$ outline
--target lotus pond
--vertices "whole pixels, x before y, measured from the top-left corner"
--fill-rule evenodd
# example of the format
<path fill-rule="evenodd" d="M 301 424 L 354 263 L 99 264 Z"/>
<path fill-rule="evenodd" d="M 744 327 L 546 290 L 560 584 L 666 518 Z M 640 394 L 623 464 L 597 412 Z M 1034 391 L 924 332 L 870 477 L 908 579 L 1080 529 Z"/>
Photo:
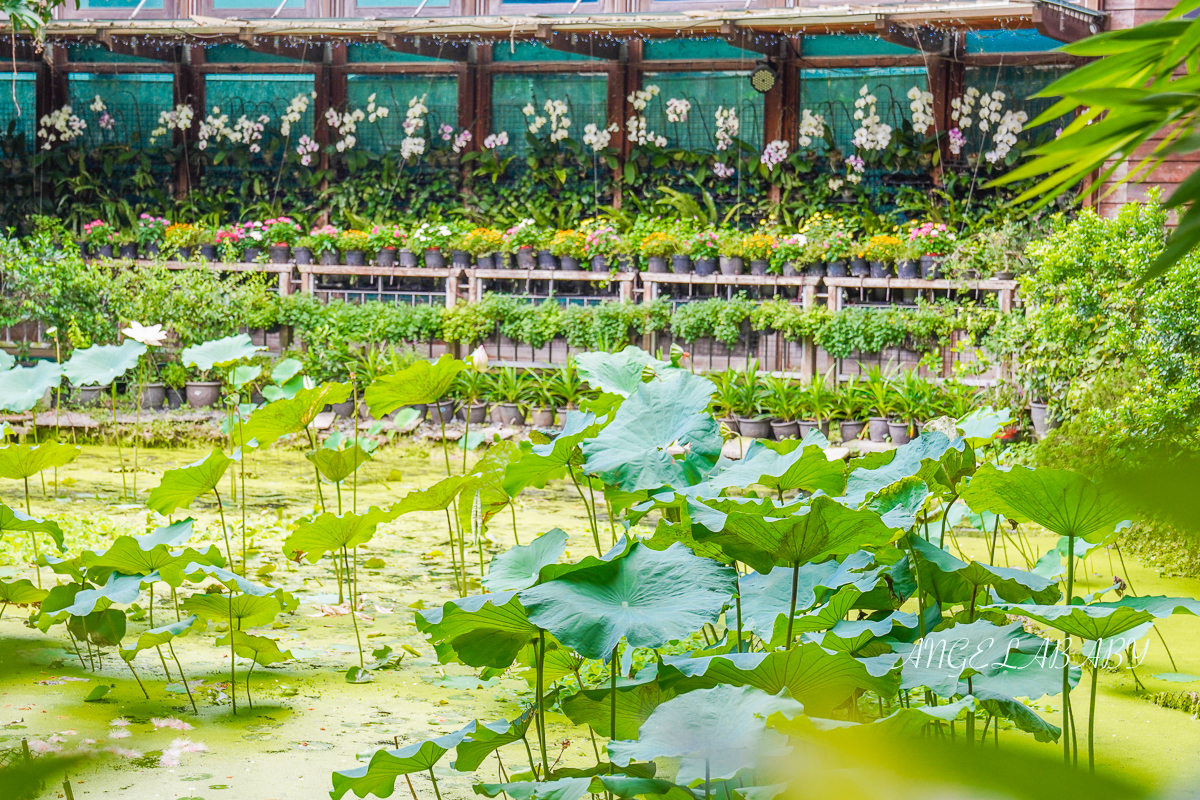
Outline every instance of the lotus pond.
<path fill-rule="evenodd" d="M 990 758 L 1027 757 L 1107 796 L 1142 796 L 1189 777 L 1200 745 L 1195 714 L 1151 702 L 1153 696 L 1192 690 L 1200 657 L 1200 581 L 1159 576 L 1120 551 L 1116 534 L 1140 513 L 1136 480 L 1096 482 L 1070 472 L 1012 465 L 997 438 L 1006 420 L 987 409 L 933 424 L 907 446 L 843 459 L 820 434 L 781 443 L 732 438 L 711 414 L 712 382 L 633 348 L 579 359 L 581 374 L 602 393 L 555 431 L 528 431 L 469 451 L 441 445 L 440 425 L 386 441 L 372 428 L 317 433 L 311 425 L 319 409 L 352 396 L 350 384 L 308 385 L 260 405 L 232 405 L 225 447 L 140 448 L 135 492 L 131 448 L 30 442 L 0 448 L 0 470 L 25 479 L 0 481 L 4 608 L 0 621 L 0 780 L 46 771 L 36 796 L 61 796 L 65 770 L 75 797 L 276 798 L 410 796 L 424 800 L 481 796 L 574 800 L 585 796 L 764 799 L 791 791 L 809 748 L 836 747 L 869 764 L 883 743 L 951 743 Z M 380 379 L 359 400 L 378 417 L 437 399 L 457 373 L 477 367 L 447 358 Z"/>

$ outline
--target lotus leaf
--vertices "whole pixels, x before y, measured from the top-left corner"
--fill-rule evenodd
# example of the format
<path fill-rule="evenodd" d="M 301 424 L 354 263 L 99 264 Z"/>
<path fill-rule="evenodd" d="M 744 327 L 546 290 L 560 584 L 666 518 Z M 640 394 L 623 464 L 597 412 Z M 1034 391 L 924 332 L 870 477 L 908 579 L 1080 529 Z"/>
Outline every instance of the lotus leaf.
<path fill-rule="evenodd" d="M 46 390 L 60 386 L 62 378 L 62 367 L 53 361 L 40 361 L 31 367 L 14 367 L 0 373 L 0 410 L 16 413 L 23 413 L 33 408 L 44 397 Z"/>
<path fill-rule="evenodd" d="M 71 357 L 62 367 L 62 372 L 75 386 L 110 384 L 136 366 L 140 357 L 147 351 L 147 346 L 132 339 L 127 339 L 120 345 L 97 345 L 84 349 L 75 350 Z"/>
<path fill-rule="evenodd" d="M 233 652 L 240 657 L 248 659 L 261 666 L 266 666 L 294 659 L 290 651 L 281 651 L 278 646 L 278 640 L 267 637 L 248 634 L 240 630 L 234 630 L 217 640 L 216 645 L 220 646 L 229 647 L 232 641 Z"/>
<path fill-rule="evenodd" d="M 373 506 L 364 514 L 347 513 L 341 516 L 330 512 L 322 513 L 314 519 L 308 518 L 300 521 L 295 530 L 285 541 L 282 551 L 289 556 L 303 552 L 310 563 L 316 563 L 324 553 L 337 552 L 344 548 L 352 548 L 365 543 L 373 537 L 379 524 L 393 520 L 397 514 L 394 510 L 383 510 Z"/>
<path fill-rule="evenodd" d="M 565 550 L 568 535 L 560 529 L 556 528 L 536 538 L 530 545 L 514 547 L 494 558 L 489 568 L 488 574 L 483 580 L 484 587 L 493 592 L 525 589 L 537 583 L 539 579 L 539 574 L 543 567 L 557 562 Z"/>
<path fill-rule="evenodd" d="M 203 619 L 216 622 L 232 620 L 234 631 L 258 627 L 271 623 L 285 609 L 277 598 L 269 595 L 261 596 L 246 594 L 213 594 L 199 593 L 184 599 L 181 604 L 182 609 Z"/>
<path fill-rule="evenodd" d="M 0 448 L 0 477 L 16 480 L 23 480 L 33 476 L 47 469 L 64 466 L 74 460 L 80 454 L 80 448 L 76 446 L 50 441 L 39 445 L 8 445 Z"/>
<path fill-rule="evenodd" d="M 250 358 L 267 348 L 253 345 L 248 334 L 243 333 L 194 345 L 183 349 L 180 355 L 182 363 L 186 366 L 194 366 L 203 371 L 208 371 L 216 367 L 223 367 L 243 359 Z"/>
<path fill-rule="evenodd" d="M 59 551 L 65 554 L 64 534 L 60 526 L 55 521 L 36 518 L 0 503 L 0 536 L 11 532 L 30 533 L 45 533 L 51 537 Z"/>
<path fill-rule="evenodd" d="M 437 362 L 422 360 L 397 373 L 380 377 L 366 389 L 364 397 L 372 415 L 378 419 L 403 406 L 434 403 L 440 400 L 449 390 L 458 374 L 467 367 L 466 362 L 444 354 Z"/>
<path fill-rule="evenodd" d="M 845 501 L 848 505 L 856 507 L 888 486 L 910 476 L 917 476 L 943 458 L 950 449 L 963 450 L 966 444 L 960 439 L 951 440 L 945 434 L 938 432 L 924 432 L 916 439 L 891 451 L 869 456 L 863 459 L 863 465 L 850 473 L 847 482 Z"/>
<path fill-rule="evenodd" d="M 416 623 L 418 630 L 429 636 L 442 663 L 458 661 L 473 667 L 490 667 L 502 669 L 511 665 L 523 647 L 538 636 L 538 628 L 531 623 L 515 591 L 469 597 L 448 601 L 443 607 L 418 612 Z"/>
<path fill-rule="evenodd" d="M 1040 604 L 1054 603 L 1061 597 L 1056 580 L 1023 570 L 995 566 L 975 561 L 965 562 L 917 537 L 910 537 L 909 542 L 916 555 L 923 590 L 944 607 L 957 603 L 970 603 L 977 595 L 980 600 L 986 599 L 986 594 L 978 591 L 982 587 L 990 587 L 1002 601 L 1018 603 L 1029 601 Z"/>
<path fill-rule="evenodd" d="M 345 449 L 335 450 L 324 448 L 305 453 L 305 457 L 314 464 L 321 476 L 332 483 L 340 483 L 348 478 L 364 463 L 370 460 L 371 456 L 357 444 Z"/>
<path fill-rule="evenodd" d="M 181 620 L 147 630 L 139 635 L 134 643 L 130 645 L 123 645 L 120 650 L 121 658 L 127 662 L 132 661 L 140 652 L 166 644 L 178 637 L 183 637 L 195 632 L 204 632 L 207 628 L 207 621 L 196 615 L 189 615 Z"/>
<path fill-rule="evenodd" d="M 151 490 L 146 502 L 149 508 L 165 516 L 180 508 L 187 508 L 199 495 L 215 490 L 233 460 L 228 457 L 219 449 L 214 449 L 206 458 L 183 467 L 169 470 L 164 473 L 158 486 Z"/>
<path fill-rule="evenodd" d="M 344 402 L 350 395 L 351 384 L 331 382 L 312 388 L 302 389 L 290 398 L 276 400 L 257 409 L 242 426 L 232 431 L 235 443 L 241 444 L 256 441 L 259 447 L 267 447 L 283 436 L 305 430 L 327 404 Z"/>
<path fill-rule="evenodd" d="M 430 770 L 450 750 L 454 748 L 475 730 L 477 724 L 473 721 L 456 732 L 394 750 L 377 750 L 367 765 L 347 770 L 337 771 L 332 774 L 332 799 L 338 800 L 351 791 L 360 799 L 371 795 L 382 798 L 390 797 L 394 792 L 396 779 L 407 774 Z"/>
<path fill-rule="evenodd" d="M 662 361 L 637 347 L 630 345 L 617 353 L 593 352 L 579 353 L 575 361 L 580 377 L 600 391 L 626 398 L 636 392 L 643 384 L 643 376 L 648 365 L 657 376 L 664 379 L 687 371 L 668 362 Z"/>
<path fill-rule="evenodd" d="M 792 490 L 811 492 L 821 491 L 829 495 L 840 495 L 845 489 L 846 481 L 843 462 L 827 458 L 824 448 L 816 444 L 805 446 L 800 440 L 792 439 L 779 442 L 753 440 L 740 460 L 720 459 L 714 472 L 707 482 L 714 490 L 759 485 L 779 493 Z"/>
<path fill-rule="evenodd" d="M 42 602 L 48 595 L 49 591 L 37 587 L 27 579 L 19 579 L 11 582 L 0 581 L 0 601 L 4 606 L 11 605 L 28 605 Z"/>

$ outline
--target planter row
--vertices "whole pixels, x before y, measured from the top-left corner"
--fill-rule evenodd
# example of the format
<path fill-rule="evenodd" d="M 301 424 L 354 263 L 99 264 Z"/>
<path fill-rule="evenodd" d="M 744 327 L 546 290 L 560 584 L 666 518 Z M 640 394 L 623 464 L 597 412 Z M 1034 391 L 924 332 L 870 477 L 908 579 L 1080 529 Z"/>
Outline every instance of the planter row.
<path fill-rule="evenodd" d="M 801 438 L 818 429 L 828 437 L 830 430 L 831 420 L 786 420 L 761 417 L 728 417 L 720 420 L 734 432 L 750 438 L 782 441 L 791 438 Z M 890 441 L 898 445 L 908 443 L 914 435 L 920 432 L 923 426 L 922 422 L 898 420 L 880 417 L 873 417 L 868 420 L 845 420 L 837 422 L 842 442 L 863 438 L 864 432 L 870 441 L 878 443 Z"/>
<path fill-rule="evenodd" d="M 567 256 L 557 256 L 546 250 L 539 251 L 526 247 L 515 252 L 475 255 L 459 250 L 450 251 L 450 264 L 457 268 L 555 270 L 606 273 L 613 271 L 634 272 L 643 267 L 636 256 L 595 256 L 585 261 Z M 273 245 L 266 248 L 267 261 L 278 264 L 368 266 L 414 268 L 418 267 L 443 268 L 447 265 L 446 252 L 432 247 L 420 254 L 404 249 L 384 248 L 371 257 L 362 250 L 313 252 L 308 248 Z M 801 264 L 789 262 L 781 267 L 784 277 L 800 276 L 923 279 L 933 280 L 943 277 L 940 257 L 924 256 L 922 258 L 889 263 L 858 258 Z M 763 259 L 746 259 L 735 256 L 697 257 L 673 255 L 641 257 L 645 270 L 651 273 L 695 274 L 705 276 L 720 273 L 726 275 L 750 274 L 764 276 L 770 273 L 770 261 Z M 194 257 L 211 263 L 219 260 L 217 246 L 205 244 L 194 248 L 181 248 L 169 256 L 170 260 L 189 260 Z M 242 262 L 253 263 L 263 260 L 263 248 L 248 248 L 242 255 Z M 120 258 L 137 259 L 137 245 L 121 245 L 115 255 Z M 101 245 L 91 252 L 92 257 L 113 258 L 113 245 Z M 1011 280 L 1011 273 L 998 272 L 992 277 Z M 156 257 L 161 251 L 152 246 L 145 256 Z"/>

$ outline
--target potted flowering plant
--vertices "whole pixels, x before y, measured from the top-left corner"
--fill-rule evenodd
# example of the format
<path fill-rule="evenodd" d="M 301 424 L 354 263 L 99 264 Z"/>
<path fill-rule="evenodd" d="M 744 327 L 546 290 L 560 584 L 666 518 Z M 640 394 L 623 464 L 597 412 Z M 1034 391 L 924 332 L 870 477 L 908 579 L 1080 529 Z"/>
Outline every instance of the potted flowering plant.
<path fill-rule="evenodd" d="M 721 243 L 718 233 L 713 228 L 707 228 L 696 233 L 691 239 L 689 246 L 689 252 L 694 265 L 696 274 L 704 276 L 713 274 L 717 267 Z"/>
<path fill-rule="evenodd" d="M 614 226 L 602 224 L 591 228 L 586 234 L 585 241 L 585 256 L 590 259 L 592 272 L 610 272 L 610 260 L 617 252 L 621 245 L 621 239 Z"/>
<path fill-rule="evenodd" d="M 759 231 L 745 236 L 742 244 L 744 258 L 750 261 L 751 275 L 766 275 L 770 266 L 770 259 L 774 251 L 776 239 L 771 234 Z"/>
<path fill-rule="evenodd" d="M 313 255 L 317 256 L 320 264 L 325 265 L 337 265 L 340 260 L 339 250 L 340 232 L 336 227 L 327 224 L 310 230 L 309 238 L 309 247 Z"/>
<path fill-rule="evenodd" d="M 164 233 L 164 244 L 168 252 L 170 260 L 190 258 L 192 249 L 200 242 L 204 232 L 195 225 L 184 223 L 177 223 L 168 227 Z"/>
<path fill-rule="evenodd" d="M 251 221 L 242 223 L 244 248 L 242 252 L 242 261 L 252 263 L 261 261 L 264 256 L 264 246 L 267 242 L 265 232 L 264 223 L 259 221 Z"/>
<path fill-rule="evenodd" d="M 263 224 L 264 237 L 267 242 L 271 263 L 287 263 L 290 256 L 290 248 L 295 245 L 302 232 L 301 227 L 290 218 L 285 216 L 266 220 Z"/>
<path fill-rule="evenodd" d="M 649 233 L 641 238 L 639 248 L 641 255 L 647 259 L 649 271 L 655 273 L 667 273 L 667 258 L 674 255 L 679 250 L 679 244 L 673 235 L 666 231 L 658 230 Z"/>
<path fill-rule="evenodd" d="M 234 225 L 219 229 L 216 234 L 216 243 L 220 260 L 226 263 L 240 261 L 247 245 L 244 228 L 239 225 Z"/>
<path fill-rule="evenodd" d="M 848 231 L 839 227 L 830 229 L 824 242 L 824 253 L 827 264 L 827 274 L 831 277 L 846 277 L 848 273 L 847 266 L 847 260 L 852 254 L 854 247 L 853 235 Z"/>
<path fill-rule="evenodd" d="M 910 230 L 907 241 L 910 258 L 919 258 L 922 278 L 933 280 L 940 276 L 941 260 L 953 250 L 956 239 L 955 233 L 949 230 L 944 223 L 926 222 Z"/>
<path fill-rule="evenodd" d="M 496 262 L 496 254 L 501 252 L 504 246 L 503 234 L 499 230 L 492 228 L 477 227 L 462 234 L 458 243 L 460 248 L 473 256 L 477 265 L 481 269 L 494 269 L 499 266 Z"/>
<path fill-rule="evenodd" d="M 292 251 L 292 257 L 297 265 L 309 265 L 313 263 L 313 249 L 315 242 L 313 235 L 303 235 L 298 237 Z"/>
<path fill-rule="evenodd" d="M 899 237 L 889 234 L 877 234 L 870 237 L 864 245 L 863 252 L 870 266 L 871 278 L 885 278 L 891 276 L 895 263 L 901 259 L 905 251 L 904 243 Z"/>
<path fill-rule="evenodd" d="M 206 225 L 197 225 L 195 232 L 195 248 L 198 252 L 199 258 L 213 264 L 218 260 L 218 249 L 216 243 L 217 228 Z"/>
<path fill-rule="evenodd" d="M 134 230 L 137 248 L 145 256 L 157 256 L 164 240 L 166 230 L 170 227 L 170 222 L 164 218 L 156 217 L 146 213 L 142 213 Z"/>
<path fill-rule="evenodd" d="M 550 241 L 550 252 L 559 259 L 561 269 L 569 271 L 576 271 L 580 269 L 580 261 L 586 258 L 587 254 L 586 250 L 587 238 L 585 234 L 577 230 L 570 229 L 557 231 Z"/>
<path fill-rule="evenodd" d="M 368 235 L 368 250 L 375 252 L 375 262 L 378 266 L 391 267 L 396 265 L 398 250 L 407 245 L 407 234 L 399 225 L 373 225 Z"/>
<path fill-rule="evenodd" d="M 516 256 L 517 266 L 524 269 L 531 269 L 535 267 L 536 261 L 535 250 L 542 243 L 543 233 L 536 225 L 534 220 L 525 218 L 512 227 L 505 231 L 504 238 L 506 249 Z"/>
<path fill-rule="evenodd" d="M 772 273 L 791 277 L 799 274 L 798 265 L 805 263 L 808 250 L 808 240 L 806 235 L 798 233 L 782 237 L 776 240 L 770 258 L 770 269 Z"/>
<path fill-rule="evenodd" d="M 113 254 L 113 249 L 116 233 L 110 224 L 101 220 L 95 220 L 89 223 L 84 224 L 83 229 L 84 239 L 91 249 L 92 256 L 112 258 Z"/>
<path fill-rule="evenodd" d="M 719 233 L 719 244 L 720 250 L 719 263 L 722 274 L 729 275 L 741 275 L 744 269 L 744 260 L 745 252 L 744 245 L 746 237 L 742 232 L 735 229 L 725 229 Z"/>
<path fill-rule="evenodd" d="M 443 222 L 423 222 L 410 232 L 409 237 L 410 246 L 413 252 L 423 252 L 425 266 L 431 268 L 443 268 L 445 264 L 444 251 L 454 236 L 454 232 L 450 226 Z"/>
<path fill-rule="evenodd" d="M 369 234 L 363 231 L 350 229 L 341 233 L 338 239 L 338 246 L 342 253 L 346 264 L 350 266 L 364 266 L 366 262 L 366 252 L 369 247 Z"/>

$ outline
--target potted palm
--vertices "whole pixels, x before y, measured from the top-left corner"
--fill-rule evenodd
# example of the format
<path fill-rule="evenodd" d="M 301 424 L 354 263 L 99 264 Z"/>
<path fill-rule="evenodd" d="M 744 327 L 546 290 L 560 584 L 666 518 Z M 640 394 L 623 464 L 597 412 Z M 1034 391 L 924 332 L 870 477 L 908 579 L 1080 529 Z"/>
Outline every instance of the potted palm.
<path fill-rule="evenodd" d="M 804 417 L 799 424 L 799 435 L 803 438 L 814 430 L 819 430 L 828 437 L 829 421 L 833 413 L 837 393 L 827 385 L 826 377 L 820 376 L 814 376 L 804 387 L 803 407 Z"/>
<path fill-rule="evenodd" d="M 870 414 L 868 421 L 868 436 L 871 442 L 880 443 L 886 442 L 889 435 L 888 419 L 895 413 L 896 398 L 895 387 L 879 365 L 869 367 L 862 385 L 866 395 L 867 410 Z"/>
<path fill-rule="evenodd" d="M 588 385 L 579 375 L 574 363 L 574 359 L 569 357 L 567 363 L 553 371 L 551 375 L 551 388 L 553 395 L 560 404 L 558 410 L 561 417 L 565 420 L 567 411 L 576 409 L 581 401 L 588 396 Z"/>
<path fill-rule="evenodd" d="M 895 444 L 907 444 L 917 433 L 918 420 L 925 414 L 931 395 L 931 385 L 912 368 L 904 371 L 896 385 L 896 400 L 893 415 L 888 424 L 890 437 Z"/>
<path fill-rule="evenodd" d="M 865 387 L 857 377 L 852 377 L 837 387 L 834 402 L 842 443 L 860 438 L 867 425 L 864 415 L 869 402 Z"/>
<path fill-rule="evenodd" d="M 559 404 L 559 400 L 554 391 L 555 382 L 553 373 L 542 374 L 530 369 L 526 369 L 526 375 L 529 382 L 529 397 L 531 402 L 530 415 L 530 422 L 534 427 L 545 428 L 553 427 L 556 422 L 556 410 Z"/>
<path fill-rule="evenodd" d="M 733 411 L 738 389 L 738 376 L 735 370 L 728 369 L 721 372 L 710 374 L 706 376 L 717 386 L 713 396 L 713 414 L 728 428 L 734 433 L 741 433 L 738 421 Z"/>
<path fill-rule="evenodd" d="M 737 380 L 734 384 L 732 410 L 737 419 L 739 432 L 745 436 L 758 439 L 769 439 L 772 431 L 770 419 L 763 414 L 763 402 L 766 396 L 767 387 L 757 365 L 757 359 L 750 359 L 745 370 L 739 374 Z"/>
<path fill-rule="evenodd" d="M 770 423 L 774 438 L 781 441 L 786 438 L 796 438 L 799 434 L 799 425 L 798 418 L 801 412 L 803 397 L 802 391 L 790 380 L 781 376 L 771 376 L 766 379 L 767 390 L 763 405 L 773 417 Z"/>
<path fill-rule="evenodd" d="M 492 421 L 504 425 L 524 425 L 529 398 L 529 386 L 524 376 L 512 367 L 504 367 L 496 372 L 489 385 L 489 394 L 492 404 Z"/>
<path fill-rule="evenodd" d="M 487 404 L 481 400 L 487 388 L 487 380 L 486 373 L 479 369 L 466 369 L 459 373 L 455 380 L 454 391 L 461 401 L 457 413 L 458 418 L 473 425 L 481 425 L 486 421 Z"/>

